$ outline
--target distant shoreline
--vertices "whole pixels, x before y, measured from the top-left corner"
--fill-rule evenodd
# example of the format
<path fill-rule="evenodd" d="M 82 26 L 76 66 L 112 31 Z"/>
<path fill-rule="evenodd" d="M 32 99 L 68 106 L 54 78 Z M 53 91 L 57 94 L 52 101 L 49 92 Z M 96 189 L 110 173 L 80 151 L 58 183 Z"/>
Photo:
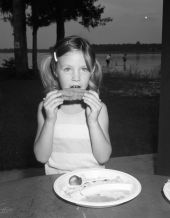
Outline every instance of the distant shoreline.
<path fill-rule="evenodd" d="M 98 44 L 100 45 L 94 44 L 92 45 L 96 53 L 100 54 L 101 53 L 138 53 L 161 53 L 162 48 L 162 44 L 158 43 L 146 44 L 142 44 L 138 42 L 139 43 L 133 44 Z M 0 49 L 0 53 L 14 53 L 14 49 L 12 48 L 3 48 L 5 49 Z M 47 49 L 37 49 L 38 53 L 49 53 L 51 49 L 51 48 Z M 27 49 L 28 53 L 31 53 L 32 51 L 32 49 Z"/>
<path fill-rule="evenodd" d="M 96 54 L 104 54 L 109 53 L 113 54 L 117 54 L 121 53 L 120 54 L 124 53 L 131 54 L 159 54 L 162 52 L 160 51 L 125 51 L 127 52 L 121 51 L 109 51 L 105 50 L 107 51 L 96 51 Z M 0 49 L 0 53 L 14 53 L 14 51 L 12 50 L 5 50 L 5 51 Z M 48 53 L 51 51 L 49 50 L 37 50 L 39 54 L 40 53 Z M 32 53 L 32 51 L 30 50 L 28 50 L 28 53 Z"/>

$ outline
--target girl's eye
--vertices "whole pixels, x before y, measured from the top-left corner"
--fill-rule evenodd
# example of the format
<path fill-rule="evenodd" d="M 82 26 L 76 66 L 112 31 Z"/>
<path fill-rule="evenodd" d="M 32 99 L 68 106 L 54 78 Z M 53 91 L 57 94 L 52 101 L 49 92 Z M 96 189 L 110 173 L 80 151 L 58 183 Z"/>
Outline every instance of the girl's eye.
<path fill-rule="evenodd" d="M 68 72 L 72 69 L 68 67 L 67 67 L 65 69 L 64 67 L 64 72 Z"/>
<path fill-rule="evenodd" d="M 82 71 L 87 72 L 89 72 L 88 68 L 84 67 L 83 66 Z"/>

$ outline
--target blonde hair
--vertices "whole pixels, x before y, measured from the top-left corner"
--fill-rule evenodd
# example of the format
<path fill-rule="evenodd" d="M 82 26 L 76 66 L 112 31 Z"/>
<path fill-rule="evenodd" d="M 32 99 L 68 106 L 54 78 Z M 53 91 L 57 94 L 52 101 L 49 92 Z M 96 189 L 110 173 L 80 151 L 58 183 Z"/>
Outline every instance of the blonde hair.
<path fill-rule="evenodd" d="M 47 92 L 56 88 L 60 90 L 60 86 L 57 75 L 57 59 L 63 55 L 68 52 L 77 50 L 82 51 L 88 69 L 91 74 L 90 80 L 89 81 L 88 88 L 89 90 L 93 90 L 99 92 L 100 84 L 101 86 L 102 76 L 102 72 L 101 67 L 99 63 L 96 58 L 95 54 L 89 42 L 81 37 L 77 36 L 69 36 L 58 42 L 57 44 L 53 49 L 50 55 L 46 56 L 42 61 L 40 67 L 40 76 L 44 87 L 46 91 Z"/>

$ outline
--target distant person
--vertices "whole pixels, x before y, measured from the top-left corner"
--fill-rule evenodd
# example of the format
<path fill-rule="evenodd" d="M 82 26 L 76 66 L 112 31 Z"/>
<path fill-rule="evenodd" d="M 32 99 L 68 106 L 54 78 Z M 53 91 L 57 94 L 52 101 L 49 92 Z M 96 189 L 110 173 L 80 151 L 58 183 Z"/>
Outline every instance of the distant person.
<path fill-rule="evenodd" d="M 126 71 L 126 67 L 127 55 L 125 52 L 122 58 L 123 62 L 123 67 L 124 71 Z"/>
<path fill-rule="evenodd" d="M 106 66 L 109 67 L 111 59 L 111 54 L 107 54 L 106 57 Z"/>
<path fill-rule="evenodd" d="M 112 151 L 108 129 L 109 127 L 109 122 L 107 108 L 105 104 L 101 101 L 98 93 L 102 77 L 102 73 L 100 65 L 96 58 L 91 46 L 87 40 L 77 36 L 69 36 L 58 42 L 52 53 L 42 62 L 40 74 L 45 90 L 48 90 L 46 96 L 39 105 L 37 114 L 38 124 L 37 132 L 34 144 L 34 152 L 37 160 L 45 164 L 45 174 L 57 174 L 64 173 L 78 169 L 87 168 L 103 168 L 105 163 L 109 160 Z"/>

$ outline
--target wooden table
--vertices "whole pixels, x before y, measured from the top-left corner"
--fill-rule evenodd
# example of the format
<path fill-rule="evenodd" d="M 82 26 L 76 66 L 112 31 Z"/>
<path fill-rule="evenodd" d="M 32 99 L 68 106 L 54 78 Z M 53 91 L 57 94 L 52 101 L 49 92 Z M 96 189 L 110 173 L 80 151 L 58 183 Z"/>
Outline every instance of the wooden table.
<path fill-rule="evenodd" d="M 135 177 L 140 181 L 142 186 L 142 190 L 140 194 L 134 199 L 124 204 L 107 208 L 98 209 L 82 207 L 71 204 L 63 200 L 58 198 L 53 190 L 53 183 L 57 177 L 56 175 L 35 177 L 3 183 L 0 186 L 0 217 L 17 218 L 62 218 L 130 218 L 166 218 L 170 217 L 170 202 L 168 202 L 162 193 L 162 189 L 165 182 L 167 181 L 168 177 L 152 175 L 137 175 L 136 173 Z"/>

